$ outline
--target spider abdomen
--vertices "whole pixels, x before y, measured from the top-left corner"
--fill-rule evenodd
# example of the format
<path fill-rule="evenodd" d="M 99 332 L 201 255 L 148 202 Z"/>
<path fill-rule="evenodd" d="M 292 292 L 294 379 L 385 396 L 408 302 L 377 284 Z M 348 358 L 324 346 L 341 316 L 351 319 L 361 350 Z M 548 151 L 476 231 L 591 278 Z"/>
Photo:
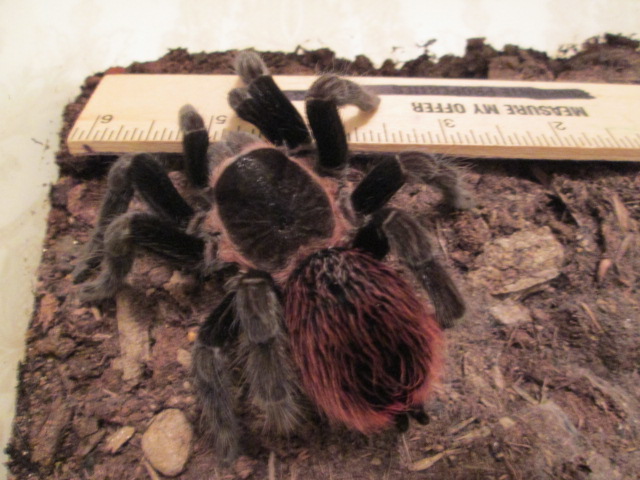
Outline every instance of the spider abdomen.
<path fill-rule="evenodd" d="M 307 392 L 316 405 L 331 419 L 364 433 L 370 433 L 393 425 L 395 418 L 420 406 L 424 403 L 439 362 L 440 332 L 433 316 L 427 312 L 408 284 L 392 269 L 366 254 L 355 250 L 327 249 L 310 256 L 292 275 L 286 287 L 285 314 L 291 339 L 291 348 Z"/>
<path fill-rule="evenodd" d="M 315 239 L 331 237 L 335 226 L 332 206 L 327 193 L 306 170 L 275 148 L 259 148 L 243 154 L 223 170 L 215 185 L 215 199 L 220 217 L 231 239 L 241 253 L 259 268 L 272 271 L 283 267 L 293 253 Z"/>

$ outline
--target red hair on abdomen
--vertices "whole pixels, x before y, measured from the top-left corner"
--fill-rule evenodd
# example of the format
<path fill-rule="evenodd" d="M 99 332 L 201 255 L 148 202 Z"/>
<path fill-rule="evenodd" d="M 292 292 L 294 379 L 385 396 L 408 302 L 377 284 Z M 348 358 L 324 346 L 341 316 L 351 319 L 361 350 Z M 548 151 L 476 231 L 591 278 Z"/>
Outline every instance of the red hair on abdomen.
<path fill-rule="evenodd" d="M 429 392 L 429 388 L 440 365 L 441 333 L 433 315 L 428 312 L 411 287 L 394 269 L 358 250 L 328 249 L 313 254 L 304 261 L 288 280 L 285 291 L 285 316 L 291 340 L 291 349 L 307 393 L 317 406 L 330 420 L 340 422 L 360 432 L 371 433 L 393 425 L 396 416 L 422 406 Z"/>

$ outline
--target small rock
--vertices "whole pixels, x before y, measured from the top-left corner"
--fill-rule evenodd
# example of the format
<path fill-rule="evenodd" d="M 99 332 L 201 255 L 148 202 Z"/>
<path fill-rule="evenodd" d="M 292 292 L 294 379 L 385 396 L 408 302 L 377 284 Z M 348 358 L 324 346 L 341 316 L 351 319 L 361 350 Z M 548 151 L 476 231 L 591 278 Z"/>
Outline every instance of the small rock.
<path fill-rule="evenodd" d="M 516 422 L 511 418 L 507 416 L 503 417 L 501 417 L 498 421 L 499 424 L 506 430 L 511 428 L 516 425 Z"/>
<path fill-rule="evenodd" d="M 518 303 L 508 299 L 489 308 L 489 311 L 491 315 L 498 324 L 506 326 L 512 326 L 533 321 L 528 309 L 519 303 Z"/>
<path fill-rule="evenodd" d="M 178 349 L 177 352 L 177 360 L 185 369 L 189 370 L 191 367 L 192 360 L 191 353 L 188 351 L 184 349 Z"/>
<path fill-rule="evenodd" d="M 113 454 L 117 453 L 120 449 L 135 433 L 135 428 L 130 426 L 125 426 L 120 428 L 108 436 L 105 443 L 105 450 L 110 453 Z"/>
<path fill-rule="evenodd" d="M 479 268 L 469 274 L 469 280 L 476 285 L 487 288 L 493 294 L 503 294 L 519 292 L 541 284 L 558 276 L 564 261 L 564 248 L 547 226 L 537 229 L 520 231 L 510 236 L 499 238 L 486 245 L 484 251 L 477 259 Z"/>
<path fill-rule="evenodd" d="M 196 328 L 194 329 L 190 329 L 187 333 L 187 339 L 189 343 L 194 343 L 198 336 L 198 329 Z"/>
<path fill-rule="evenodd" d="M 167 409 L 156 415 L 142 438 L 142 448 L 146 457 L 153 467 L 164 475 L 171 477 L 178 475 L 183 471 L 191 452 L 193 430 L 182 411 L 175 409 Z"/>

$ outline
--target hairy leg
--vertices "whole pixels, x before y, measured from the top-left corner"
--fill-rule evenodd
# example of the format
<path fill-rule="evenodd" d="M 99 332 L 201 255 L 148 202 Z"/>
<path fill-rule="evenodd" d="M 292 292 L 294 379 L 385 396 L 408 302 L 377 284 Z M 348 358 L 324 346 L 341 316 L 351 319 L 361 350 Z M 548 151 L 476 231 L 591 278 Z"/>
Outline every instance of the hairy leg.
<path fill-rule="evenodd" d="M 176 225 L 185 227 L 194 212 L 192 208 L 187 204 L 177 191 L 160 164 L 148 154 L 139 154 L 137 155 L 126 155 L 117 160 L 110 169 L 107 181 L 107 191 L 102 202 L 97 223 L 91 239 L 87 245 L 74 270 L 73 274 L 75 283 L 80 283 L 86 280 L 94 269 L 100 264 L 104 250 L 104 238 L 106 229 L 115 218 L 125 213 L 133 196 L 136 191 L 158 216 Z"/>
<path fill-rule="evenodd" d="M 176 266 L 198 268 L 203 260 L 204 242 L 200 239 L 185 233 L 174 225 L 151 214 L 135 212 L 131 212 L 118 216 L 106 229 L 104 235 L 103 255 L 101 272 L 94 281 L 86 283 L 81 287 L 80 294 L 84 301 L 94 301 L 108 298 L 114 295 L 131 268 L 137 248 L 143 249 L 167 259 Z"/>
<path fill-rule="evenodd" d="M 338 112 L 338 107 L 346 105 L 355 105 L 363 111 L 368 112 L 375 110 L 379 104 L 380 100 L 377 96 L 368 92 L 360 86 L 353 82 L 333 75 L 325 75 L 316 80 L 307 93 L 306 98 L 306 111 L 310 126 L 316 141 L 318 152 L 318 170 L 322 172 L 330 172 L 342 169 L 347 163 L 348 150 L 346 136 L 343 125 Z"/>
<path fill-rule="evenodd" d="M 428 234 L 411 216 L 399 210 L 393 209 L 384 209 L 375 213 L 369 222 L 359 230 L 354 239 L 353 246 L 371 253 L 375 258 L 383 258 L 388 251 L 393 251 L 405 265 L 415 276 L 427 292 L 433 304 L 438 322 L 442 328 L 449 328 L 455 325 L 456 321 L 464 315 L 466 309 L 464 301 L 457 287 L 446 270 L 439 261 Z"/>
<path fill-rule="evenodd" d="M 243 51 L 238 54 L 235 64 L 235 69 L 247 86 L 234 89 L 229 94 L 228 100 L 231 107 L 235 110 L 239 117 L 255 125 L 269 141 L 279 146 L 284 144 L 290 149 L 294 149 L 300 146 L 310 144 L 311 139 L 304 121 L 291 102 L 275 83 L 263 61 L 254 51 Z"/>
<path fill-rule="evenodd" d="M 435 186 L 442 192 L 444 205 L 454 209 L 466 209 L 474 207 L 474 198 L 465 185 L 461 168 L 454 162 L 446 158 L 415 151 L 409 151 L 398 153 L 358 153 L 351 156 L 349 160 L 350 166 L 368 172 L 375 170 L 380 164 L 396 161 L 402 170 L 405 180 L 412 183 L 422 183 Z"/>
<path fill-rule="evenodd" d="M 206 188 L 209 176 L 209 167 L 207 155 L 209 144 L 209 136 L 203 119 L 193 106 L 187 104 L 182 107 L 179 112 L 179 123 L 183 136 L 183 141 L 184 167 L 187 177 L 193 186 L 200 188 Z"/>
<path fill-rule="evenodd" d="M 234 319 L 233 307 L 235 294 L 231 292 L 220 304 L 201 326 L 193 349 L 192 366 L 192 373 L 195 389 L 201 408 L 200 425 L 204 435 L 215 444 L 216 451 L 226 462 L 234 459 L 238 454 L 240 433 L 237 419 L 234 410 L 234 397 L 230 375 L 231 364 L 224 352 L 224 347 L 237 336 L 237 323 Z"/>
<path fill-rule="evenodd" d="M 288 346 L 288 339 L 284 329 L 283 310 L 279 296 L 272 278 L 267 273 L 259 271 L 250 271 L 239 280 L 236 293 L 235 308 L 237 319 L 244 333 L 240 341 L 240 354 L 244 361 L 245 375 L 249 396 L 254 404 L 266 413 L 265 430 L 286 434 L 291 433 L 300 422 L 302 415 L 299 402 L 300 396 Z"/>

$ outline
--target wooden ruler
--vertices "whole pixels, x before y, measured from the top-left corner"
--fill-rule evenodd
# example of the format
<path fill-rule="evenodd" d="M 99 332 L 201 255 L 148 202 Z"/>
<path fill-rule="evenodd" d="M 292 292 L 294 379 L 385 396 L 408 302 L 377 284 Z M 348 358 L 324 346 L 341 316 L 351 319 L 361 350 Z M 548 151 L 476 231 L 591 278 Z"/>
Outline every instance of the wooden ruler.
<path fill-rule="evenodd" d="M 640 161 L 640 86 L 633 85 L 406 78 L 360 77 L 351 79 L 380 94 L 380 108 L 374 114 L 363 114 L 354 107 L 346 107 L 341 111 L 352 150 L 381 151 L 421 150 L 455 156 L 542 159 L 607 160 Z M 77 155 L 134 152 L 181 152 L 181 136 L 176 115 L 183 104 L 190 103 L 204 116 L 212 142 L 220 140 L 225 130 L 240 130 L 258 133 L 254 127 L 238 119 L 227 103 L 227 92 L 241 84 L 235 75 L 173 75 L 113 74 L 104 77 L 71 131 L 67 140 L 70 152 Z M 304 111 L 304 93 L 316 77 L 307 76 L 277 76 L 276 81 L 299 109 Z"/>

